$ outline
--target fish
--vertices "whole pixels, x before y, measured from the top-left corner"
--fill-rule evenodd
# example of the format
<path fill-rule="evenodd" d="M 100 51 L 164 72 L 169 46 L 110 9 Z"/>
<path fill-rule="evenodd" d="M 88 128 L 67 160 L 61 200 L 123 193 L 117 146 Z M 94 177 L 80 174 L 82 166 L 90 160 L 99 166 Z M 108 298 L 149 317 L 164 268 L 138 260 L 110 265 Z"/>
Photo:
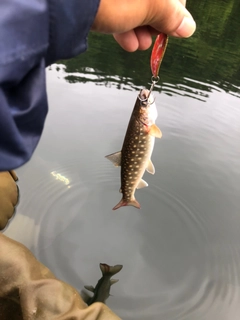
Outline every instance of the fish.
<path fill-rule="evenodd" d="M 158 75 L 161 63 L 168 43 L 168 37 L 166 34 L 162 33 L 160 33 L 156 38 L 152 51 L 150 61 L 150 65 L 153 77 L 157 79 Z"/>
<path fill-rule="evenodd" d="M 140 204 L 135 198 L 135 190 L 148 186 L 147 182 L 142 179 L 142 177 L 147 170 L 150 174 L 155 174 L 155 169 L 151 159 L 152 152 L 154 147 L 155 138 L 162 138 L 162 133 L 155 123 L 158 115 L 154 98 L 152 93 L 147 89 L 142 89 L 137 98 L 128 126 L 121 151 L 105 156 L 116 166 L 121 166 L 121 187 L 119 191 L 122 193 L 122 198 L 118 204 L 112 209 L 115 210 L 124 206 L 133 206 L 140 209 Z"/>
<path fill-rule="evenodd" d="M 111 266 L 105 263 L 100 263 L 100 268 L 102 273 L 102 277 L 99 280 L 95 288 L 92 286 L 84 286 L 84 288 L 93 293 L 93 296 L 86 299 L 85 298 L 85 302 L 89 305 L 93 304 L 95 302 L 100 302 L 105 303 L 105 302 L 108 298 L 110 296 L 110 292 L 111 286 L 115 283 L 119 281 L 118 279 L 111 279 L 112 276 L 119 272 L 120 272 L 123 267 L 123 265 L 119 265 Z"/>

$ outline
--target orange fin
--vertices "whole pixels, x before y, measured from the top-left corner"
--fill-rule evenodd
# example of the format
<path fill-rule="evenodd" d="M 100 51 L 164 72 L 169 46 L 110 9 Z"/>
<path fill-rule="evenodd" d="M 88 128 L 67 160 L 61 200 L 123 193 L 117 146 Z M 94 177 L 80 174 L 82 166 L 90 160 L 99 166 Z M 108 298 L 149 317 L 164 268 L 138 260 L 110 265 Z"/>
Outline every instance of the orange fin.
<path fill-rule="evenodd" d="M 126 206 L 133 206 L 139 209 L 140 209 L 140 205 L 136 199 L 134 199 L 128 202 L 122 199 L 120 201 L 112 210 L 115 210 L 121 207 Z"/>
<path fill-rule="evenodd" d="M 162 137 L 162 133 L 161 130 L 157 127 L 158 126 L 154 124 L 152 125 L 151 126 L 149 132 L 149 134 L 157 138 L 161 138 Z"/>

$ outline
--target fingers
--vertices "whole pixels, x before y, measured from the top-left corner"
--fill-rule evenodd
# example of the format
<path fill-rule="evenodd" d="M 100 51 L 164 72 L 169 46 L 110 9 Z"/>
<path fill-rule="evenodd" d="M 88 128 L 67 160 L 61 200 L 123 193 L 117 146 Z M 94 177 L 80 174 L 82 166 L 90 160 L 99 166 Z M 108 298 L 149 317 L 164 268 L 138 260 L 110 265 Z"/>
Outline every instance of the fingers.
<path fill-rule="evenodd" d="M 116 34 L 113 35 L 115 39 L 122 48 L 127 51 L 132 52 L 136 51 L 137 50 L 145 50 L 149 48 L 151 46 L 152 42 L 152 37 L 149 28 L 145 27 L 140 27 L 130 31 L 124 33 Z"/>
<path fill-rule="evenodd" d="M 127 51 L 143 50 L 148 49 L 151 44 L 151 35 L 162 32 L 175 37 L 188 37 L 192 35 L 196 29 L 196 25 L 190 13 L 185 7 L 186 0 L 114 0 L 114 4 L 108 0 L 101 0 L 97 15 L 92 26 L 92 30 L 105 33 L 112 33 L 117 42 Z"/>
<path fill-rule="evenodd" d="M 115 39 L 122 48 L 127 51 L 132 52 L 136 51 L 137 50 L 139 46 L 139 42 L 135 33 L 134 30 L 132 30 L 122 33 L 113 35 Z"/>

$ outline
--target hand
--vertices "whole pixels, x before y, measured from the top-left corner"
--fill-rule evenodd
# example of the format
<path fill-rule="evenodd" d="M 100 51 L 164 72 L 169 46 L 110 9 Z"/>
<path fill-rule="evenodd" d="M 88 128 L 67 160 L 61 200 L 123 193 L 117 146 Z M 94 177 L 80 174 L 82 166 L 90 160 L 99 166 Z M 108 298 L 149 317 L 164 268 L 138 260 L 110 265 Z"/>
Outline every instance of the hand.
<path fill-rule="evenodd" d="M 69 319 L 88 320 L 120 320 L 120 318 L 115 314 L 105 305 L 101 303 L 94 303 L 89 307 L 85 304 L 76 290 L 71 286 L 57 279 L 51 271 L 37 260 L 27 248 L 19 243 L 7 237 L 0 233 L 0 315 L 1 320 L 7 320 L 11 319 L 18 320 L 27 320 L 57 319 L 65 320 Z"/>
<path fill-rule="evenodd" d="M 9 220 L 13 215 L 14 213 L 15 207 L 18 201 L 19 193 L 18 188 L 15 181 L 19 180 L 18 179 L 14 171 L 5 172 L 0 172 L 0 230 L 4 229 L 6 226 Z"/>
<path fill-rule="evenodd" d="M 151 46 L 152 40 L 152 36 L 162 32 L 174 37 L 188 37 L 192 35 L 196 29 L 196 25 L 191 15 L 185 7 L 186 0 L 101 0 L 98 11 L 93 24 L 92 30 L 100 32 L 113 34 L 115 39 L 126 51 L 145 50 Z"/>

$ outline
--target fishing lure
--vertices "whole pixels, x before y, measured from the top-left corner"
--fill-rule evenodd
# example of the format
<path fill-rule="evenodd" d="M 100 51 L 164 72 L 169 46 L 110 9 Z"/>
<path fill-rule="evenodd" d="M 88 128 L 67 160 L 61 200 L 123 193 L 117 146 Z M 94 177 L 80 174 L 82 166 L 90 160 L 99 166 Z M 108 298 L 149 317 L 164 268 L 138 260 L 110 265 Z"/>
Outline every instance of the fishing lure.
<path fill-rule="evenodd" d="M 158 82 L 159 78 L 158 73 L 159 75 L 159 71 L 168 42 L 168 35 L 164 34 L 165 33 L 160 33 L 157 37 L 154 44 L 151 55 L 150 61 L 150 65 L 152 73 L 152 80 L 151 78 L 152 84 L 150 90 L 150 94 L 154 87 L 157 82 Z"/>

